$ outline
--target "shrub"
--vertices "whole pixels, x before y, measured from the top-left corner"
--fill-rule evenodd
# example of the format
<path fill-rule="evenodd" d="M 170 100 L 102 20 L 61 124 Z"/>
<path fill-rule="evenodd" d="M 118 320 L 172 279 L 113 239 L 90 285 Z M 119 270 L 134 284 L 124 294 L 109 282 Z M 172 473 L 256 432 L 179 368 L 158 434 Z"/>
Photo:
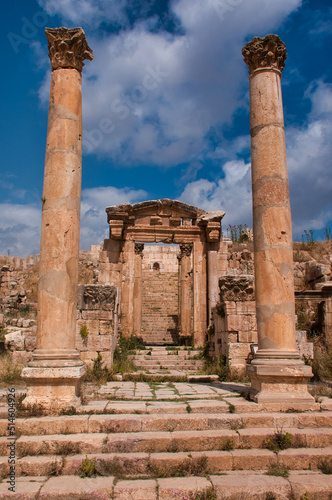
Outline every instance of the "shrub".
<path fill-rule="evenodd" d="M 319 464 L 318 467 L 324 475 L 325 474 L 331 475 L 332 473 L 332 460 L 324 459 L 322 459 Z"/>
<path fill-rule="evenodd" d="M 279 464 L 274 463 L 270 464 L 269 468 L 266 474 L 269 475 L 273 476 L 277 476 L 287 478 L 289 475 L 289 469 L 286 467 L 280 464 Z"/>
<path fill-rule="evenodd" d="M 314 374 L 315 380 L 319 381 L 319 380 L 323 381 L 327 379 L 328 380 L 332 380 L 332 350 L 328 348 L 323 337 L 318 337 L 314 342 L 314 358 L 312 362 L 312 369 Z"/>
<path fill-rule="evenodd" d="M 14 363 L 10 354 L 6 352 L 0 355 L 0 383 L 13 384 L 17 383 L 21 381 L 21 372 L 24 366 L 24 363 Z"/>
<path fill-rule="evenodd" d="M 86 455 L 86 458 L 82 460 L 82 463 L 80 467 L 79 472 L 80 477 L 89 477 L 93 476 L 96 472 L 96 470 L 95 459 L 90 460 Z"/>
<path fill-rule="evenodd" d="M 292 441 L 292 436 L 289 432 L 283 433 L 281 428 L 280 430 L 277 429 L 274 435 L 268 438 L 266 442 L 266 447 L 272 451 L 276 453 L 277 453 L 281 450 L 284 450 L 291 447 Z"/>
<path fill-rule="evenodd" d="M 106 367 L 103 367 L 101 354 L 98 352 L 97 358 L 93 361 L 93 367 L 88 367 L 87 370 L 85 377 L 84 376 L 85 381 L 100 383 L 102 384 L 107 382 L 108 380 L 112 378 L 113 372 Z"/>

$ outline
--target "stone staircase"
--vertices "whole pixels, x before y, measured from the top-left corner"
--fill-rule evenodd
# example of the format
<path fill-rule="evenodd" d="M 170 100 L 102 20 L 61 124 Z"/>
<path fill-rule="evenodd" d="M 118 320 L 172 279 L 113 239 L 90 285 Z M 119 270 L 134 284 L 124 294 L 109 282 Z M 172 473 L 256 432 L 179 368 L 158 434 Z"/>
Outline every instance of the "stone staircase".
<path fill-rule="evenodd" d="M 145 270 L 142 274 L 142 322 L 141 337 L 144 343 L 160 345 L 172 345 L 177 343 L 178 339 L 178 273 L 149 271 Z"/>
<path fill-rule="evenodd" d="M 182 396 L 175 401 L 143 397 L 127 400 L 125 394 L 143 394 L 145 384 L 112 382 L 103 387 L 105 396 L 115 390 L 123 394 L 123 399 L 93 401 L 77 410 L 81 414 L 73 415 L 17 418 L 15 423 L 16 433 L 16 466 L 15 495 L 8 492 L 8 424 L 5 407 L 2 412 L 0 424 L 0 470 L 3 480 L 0 484 L 0 499 L 14 498 L 35 499 L 110 499 L 181 500 L 256 499 L 329 500 L 332 494 L 332 475 L 322 474 L 322 464 L 332 467 L 332 401 L 316 407 L 317 411 L 302 413 L 267 412 L 259 405 L 247 401 L 225 385 L 175 384 L 172 390 Z M 289 433 L 291 444 L 288 449 L 271 451 L 267 446 L 277 433 Z M 284 471 L 288 470 L 289 477 L 266 475 L 267 471 Z M 171 391 L 169 384 L 158 384 L 158 391 Z M 92 476 L 81 479 L 82 468 Z"/>
<path fill-rule="evenodd" d="M 190 374 L 200 372 L 204 367 L 204 361 L 199 358 L 200 351 L 186 347 L 181 346 L 168 348 L 165 346 L 146 346 L 146 349 L 142 350 L 136 350 L 134 354 L 129 356 L 136 368 L 145 373 L 155 374 L 164 371 L 174 374 L 174 372 L 178 372 L 180 374 Z"/>

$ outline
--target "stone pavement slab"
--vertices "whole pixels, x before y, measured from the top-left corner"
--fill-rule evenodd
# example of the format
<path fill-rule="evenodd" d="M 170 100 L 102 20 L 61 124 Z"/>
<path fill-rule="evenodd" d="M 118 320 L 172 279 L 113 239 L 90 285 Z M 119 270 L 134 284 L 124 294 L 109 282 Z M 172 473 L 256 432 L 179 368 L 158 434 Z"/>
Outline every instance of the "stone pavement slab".
<path fill-rule="evenodd" d="M 291 472 L 288 479 L 290 484 L 292 488 L 292 492 L 296 500 L 306 498 L 314 500 L 330 500 L 332 496 L 332 475 L 326 475 L 319 473 L 309 473 L 307 470 L 305 474 L 296 472 Z"/>
<path fill-rule="evenodd" d="M 197 494 L 201 494 L 203 499 L 204 492 L 211 489 L 211 482 L 205 478 L 201 477 L 186 477 L 184 478 L 168 478 L 156 479 L 159 487 L 158 492 L 159 496 L 159 500 L 192 500 L 197 498 Z"/>
<path fill-rule="evenodd" d="M 137 401 L 133 402 L 127 401 L 119 401 L 113 400 L 109 402 L 108 402 L 106 407 L 106 411 L 108 412 L 121 413 L 145 413 L 146 411 L 146 403 Z"/>
<path fill-rule="evenodd" d="M 36 498 L 38 493 L 41 488 L 42 484 L 46 481 L 46 477 L 35 478 L 27 477 L 21 478 L 17 477 L 15 481 L 15 492 L 8 491 L 9 484 L 5 481 L 0 484 L 0 500 L 6 500 L 14 498 L 18 500 L 31 500 Z"/>
<path fill-rule="evenodd" d="M 146 409 L 148 413 L 187 413 L 187 404 L 183 402 L 164 402 L 156 401 L 154 402 L 152 401 L 147 404 Z"/>
<path fill-rule="evenodd" d="M 229 405 L 223 401 L 213 400 L 190 400 L 188 403 L 193 413 L 204 413 L 208 412 L 213 413 L 229 413 Z"/>
<path fill-rule="evenodd" d="M 114 490 L 114 500 L 157 500 L 157 480 L 134 480 L 132 481 L 124 480 L 116 483 Z"/>
<path fill-rule="evenodd" d="M 50 477 L 42 487 L 39 495 L 39 499 L 60 500 L 77 500 L 82 499 L 83 495 L 87 498 L 89 497 L 95 500 L 108 500 L 112 497 L 114 477 L 79 478 L 78 476 L 58 476 L 58 477 Z"/>
<path fill-rule="evenodd" d="M 235 479 L 234 475 L 216 476 L 210 476 L 210 480 L 213 486 L 218 498 L 226 499 L 257 500 L 266 500 L 268 494 L 270 494 L 270 498 L 274 498 L 280 500 L 289 500 L 291 492 L 291 487 L 287 479 L 279 477 L 263 475 L 244 474 L 238 472 Z"/>

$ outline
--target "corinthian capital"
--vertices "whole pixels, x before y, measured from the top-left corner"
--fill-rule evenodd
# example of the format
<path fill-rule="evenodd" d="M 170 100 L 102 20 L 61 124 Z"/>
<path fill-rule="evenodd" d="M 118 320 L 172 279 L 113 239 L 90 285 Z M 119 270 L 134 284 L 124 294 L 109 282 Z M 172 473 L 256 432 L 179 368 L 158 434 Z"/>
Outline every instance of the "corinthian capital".
<path fill-rule="evenodd" d="M 63 27 L 59 28 L 46 28 L 45 31 L 48 42 L 49 55 L 51 62 L 52 71 L 58 68 L 73 68 L 81 72 L 84 65 L 84 60 L 93 60 L 93 53 L 86 40 L 85 34 L 82 28 L 76 28 L 70 29 Z"/>
<path fill-rule="evenodd" d="M 179 245 L 180 251 L 180 256 L 179 254 L 180 259 L 184 257 L 184 256 L 189 257 L 191 254 L 193 248 L 193 244 L 191 243 L 187 243 L 185 244 L 181 244 Z"/>
<path fill-rule="evenodd" d="M 287 57 L 286 48 L 285 44 L 280 39 L 277 35 L 269 34 L 263 38 L 255 37 L 243 47 L 242 54 L 244 57 L 244 62 L 248 65 L 250 73 L 251 72 L 257 69 L 272 67 L 282 71 L 285 65 L 285 61 Z"/>

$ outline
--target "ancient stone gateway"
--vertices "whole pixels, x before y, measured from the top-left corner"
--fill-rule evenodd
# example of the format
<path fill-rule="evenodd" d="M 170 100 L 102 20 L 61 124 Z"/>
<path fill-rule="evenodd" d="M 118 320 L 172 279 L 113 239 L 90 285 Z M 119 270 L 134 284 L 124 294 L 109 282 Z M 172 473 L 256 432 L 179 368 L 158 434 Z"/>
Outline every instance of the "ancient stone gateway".
<path fill-rule="evenodd" d="M 193 336 L 195 346 L 203 346 L 211 311 L 218 301 L 218 276 L 223 273 L 223 263 L 228 250 L 221 237 L 221 220 L 224 215 L 223 211 L 209 212 L 181 202 L 168 199 L 164 199 L 133 204 L 126 204 L 108 207 L 106 211 L 110 228 L 110 237 L 104 243 L 103 262 L 100 266 L 99 282 L 117 286 L 120 291 L 121 314 L 121 334 L 126 337 L 133 335 L 140 337 L 142 333 L 142 259 L 144 252 L 144 243 L 179 244 L 178 261 L 178 297 L 179 303 L 177 325 L 177 332 L 173 332 L 174 341 L 178 340 L 187 341 Z M 161 272 L 162 262 L 153 262 L 150 271 Z M 144 337 L 144 342 L 151 343 L 148 338 Z M 165 337 L 165 343 L 170 341 Z"/>

